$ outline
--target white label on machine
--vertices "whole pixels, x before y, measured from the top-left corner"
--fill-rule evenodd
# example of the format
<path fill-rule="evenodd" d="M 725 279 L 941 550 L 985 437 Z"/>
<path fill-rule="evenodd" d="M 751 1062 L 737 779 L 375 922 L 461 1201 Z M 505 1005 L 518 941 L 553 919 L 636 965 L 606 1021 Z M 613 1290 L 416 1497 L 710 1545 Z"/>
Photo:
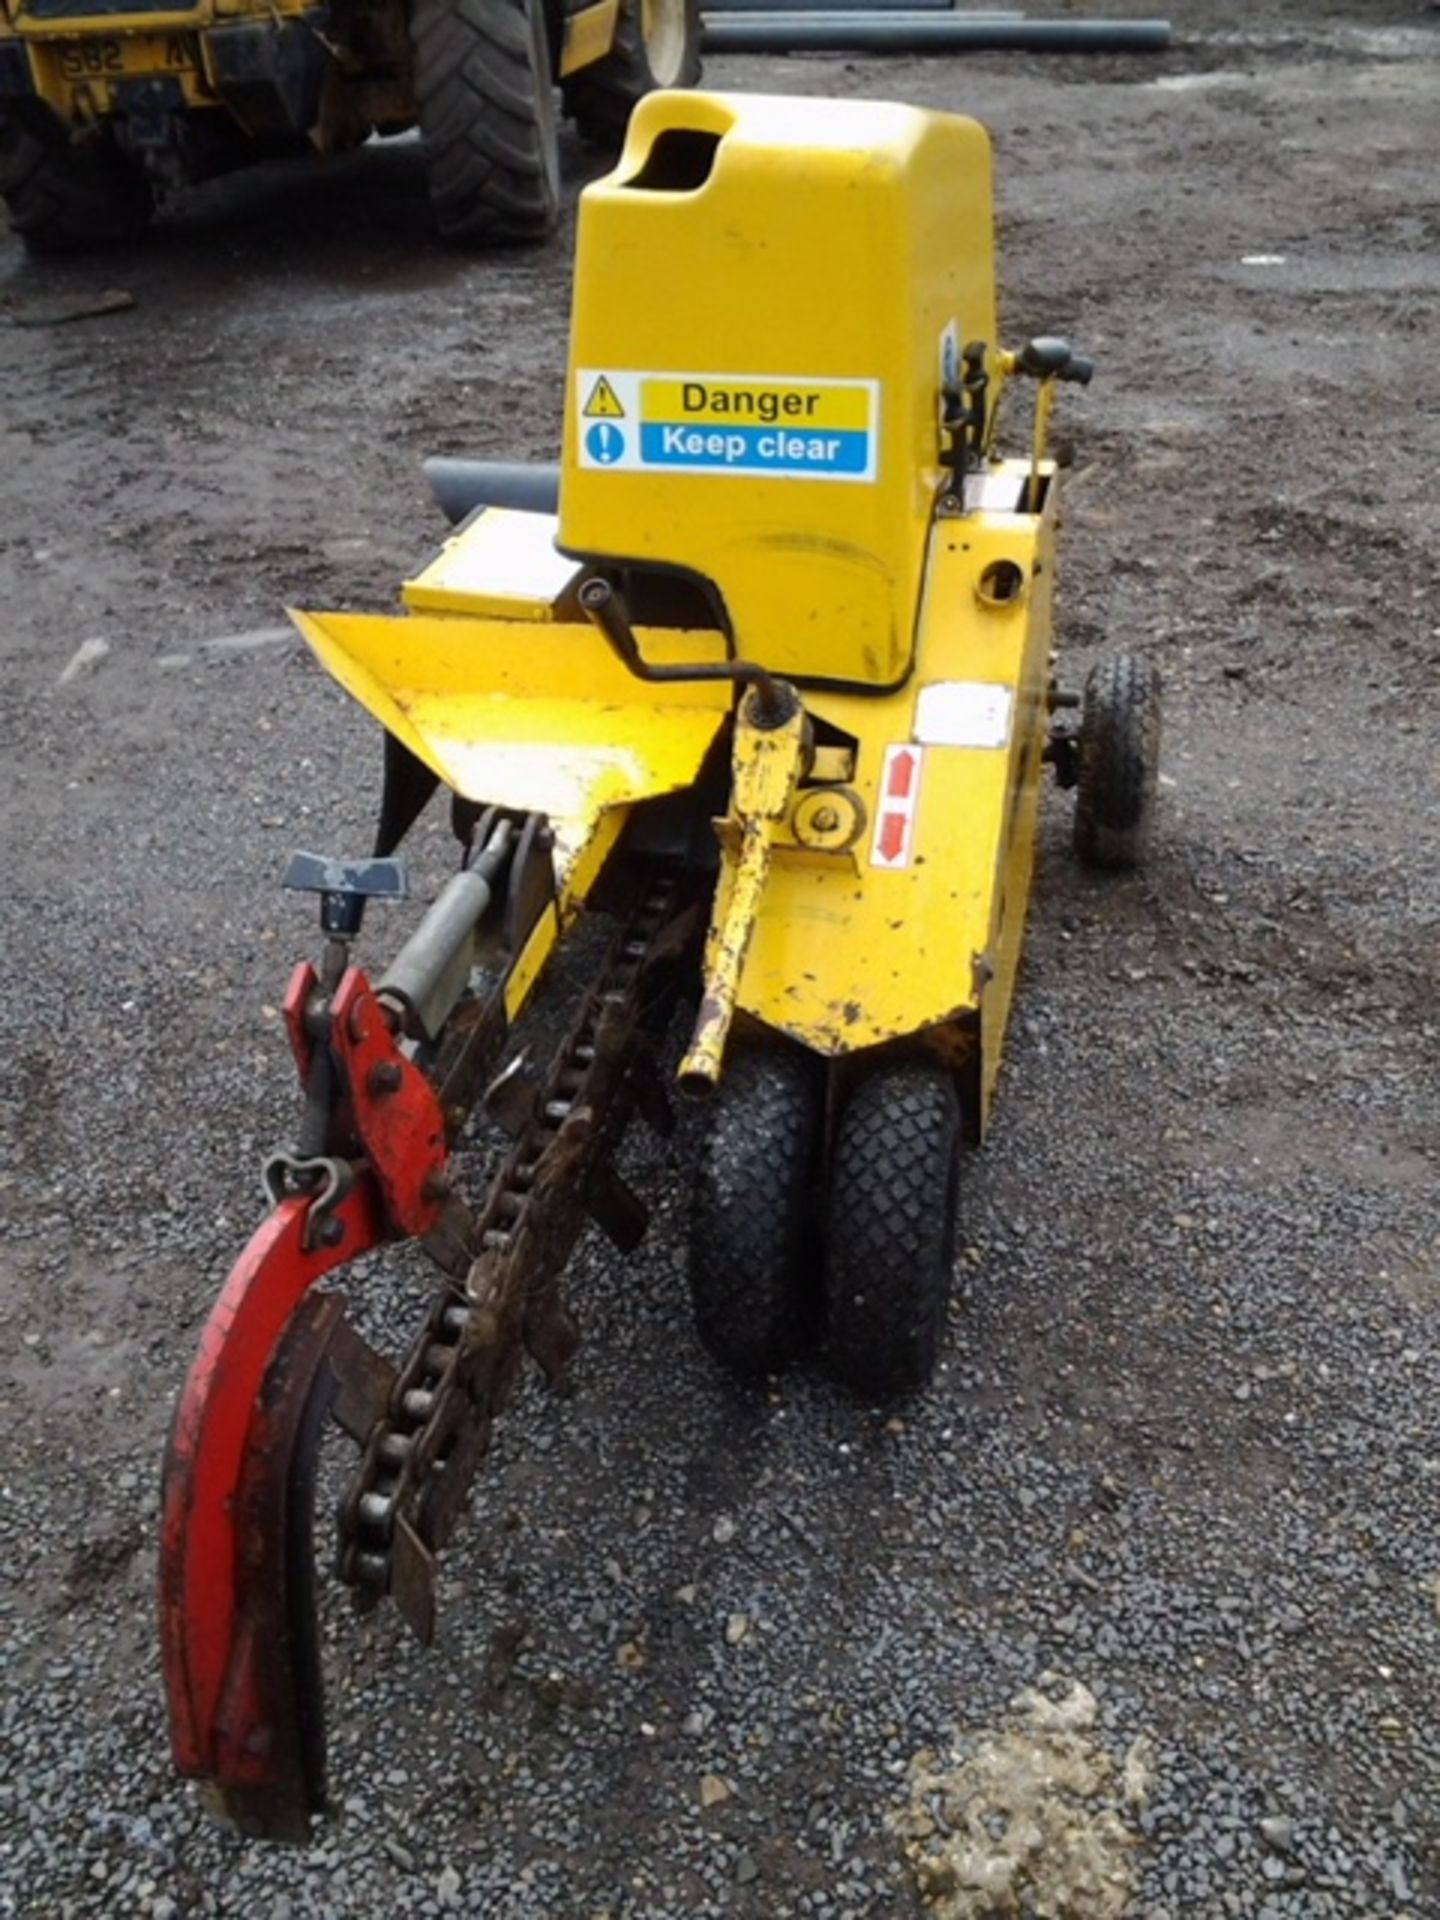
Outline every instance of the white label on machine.
<path fill-rule="evenodd" d="M 961 357 L 958 321 L 951 318 L 939 337 L 939 382 L 942 389 L 958 387 L 960 378 Z"/>
<path fill-rule="evenodd" d="M 806 379 L 782 376 L 579 369 L 576 373 L 577 458 L 582 469 L 731 475 L 777 479 L 873 482 L 877 474 L 879 382 L 874 380 Z"/>
<path fill-rule="evenodd" d="M 877 804 L 877 818 L 870 859 L 871 865 L 891 869 L 906 869 L 910 864 L 923 765 L 923 748 L 906 743 L 887 746 Z"/>
<path fill-rule="evenodd" d="M 1013 703 L 1012 689 L 1002 684 L 967 682 L 940 682 L 921 687 L 917 698 L 913 733 L 916 740 L 924 745 L 1000 749 L 1009 744 Z"/>

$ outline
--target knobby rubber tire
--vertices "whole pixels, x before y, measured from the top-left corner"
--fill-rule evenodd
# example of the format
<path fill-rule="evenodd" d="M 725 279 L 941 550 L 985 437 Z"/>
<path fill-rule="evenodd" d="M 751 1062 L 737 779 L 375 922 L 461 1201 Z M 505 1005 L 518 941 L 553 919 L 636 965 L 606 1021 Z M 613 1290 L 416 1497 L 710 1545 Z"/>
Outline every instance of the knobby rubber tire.
<path fill-rule="evenodd" d="M 439 233 L 448 241 L 472 245 L 499 245 L 544 239 L 556 226 L 560 202 L 557 114 L 541 0 L 415 0 L 410 22 L 418 113 L 430 201 Z"/>
<path fill-rule="evenodd" d="M 841 1117 L 830 1174 L 826 1241 L 827 1358 L 836 1378 L 872 1400 L 896 1398 L 922 1389 L 932 1377 L 944 1340 L 952 1286 L 962 1113 L 954 1076 L 938 1062 L 918 1061 L 876 1068 L 856 1086 Z"/>
<path fill-rule="evenodd" d="M 609 152 L 617 152 L 623 142 L 631 112 L 640 99 L 656 88 L 692 88 L 700 79 L 702 29 L 699 0 L 652 0 L 653 5 L 674 7 L 680 19 L 669 56 L 647 43 L 643 20 L 643 0 L 621 0 L 615 37 L 608 55 L 565 81 L 562 99 L 583 140 Z"/>
<path fill-rule="evenodd" d="M 40 255 L 79 251 L 136 238 L 153 213 L 153 195 L 142 169 L 105 134 L 71 143 L 62 130 L 46 134 L 6 117 L 0 117 L 0 195 L 6 202 L 10 225 L 31 252 Z"/>
<path fill-rule="evenodd" d="M 1145 855 L 1154 817 L 1161 736 L 1161 691 L 1158 673 L 1145 658 L 1122 652 L 1095 665 L 1086 681 L 1079 737 L 1073 843 L 1077 855 L 1089 865 L 1120 871 L 1138 866 Z"/>
<path fill-rule="evenodd" d="M 692 1198 L 688 1270 L 694 1320 L 700 1341 L 718 1362 L 737 1375 L 753 1377 L 783 1370 L 814 1337 L 819 1305 L 812 1245 L 812 1188 L 821 1122 L 821 1091 L 815 1062 L 799 1049 L 774 1045 L 737 1046 L 728 1054 L 698 1158 Z"/>

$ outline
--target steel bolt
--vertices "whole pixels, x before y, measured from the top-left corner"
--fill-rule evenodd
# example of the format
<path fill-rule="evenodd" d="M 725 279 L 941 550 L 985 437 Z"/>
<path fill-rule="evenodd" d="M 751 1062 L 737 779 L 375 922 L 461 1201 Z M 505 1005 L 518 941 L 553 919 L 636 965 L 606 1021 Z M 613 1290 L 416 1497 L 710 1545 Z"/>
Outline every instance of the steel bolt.
<path fill-rule="evenodd" d="M 812 816 L 812 824 L 815 830 L 826 833 L 836 830 L 840 824 L 840 817 L 836 808 L 828 804 L 816 808 Z"/>
<path fill-rule="evenodd" d="M 371 1094 L 377 1097 L 397 1092 L 401 1087 L 403 1078 L 402 1071 L 398 1063 L 393 1061 L 381 1061 L 373 1067 L 368 1077 L 368 1087 Z"/>

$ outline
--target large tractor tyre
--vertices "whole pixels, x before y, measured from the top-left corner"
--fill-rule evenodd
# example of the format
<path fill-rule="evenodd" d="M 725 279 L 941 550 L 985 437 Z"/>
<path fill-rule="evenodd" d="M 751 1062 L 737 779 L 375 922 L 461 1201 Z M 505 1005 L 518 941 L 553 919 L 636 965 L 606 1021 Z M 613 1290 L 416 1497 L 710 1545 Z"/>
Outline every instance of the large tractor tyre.
<path fill-rule="evenodd" d="M 876 1068 L 856 1086 L 841 1116 L 831 1168 L 826 1240 L 827 1355 L 831 1371 L 848 1387 L 872 1400 L 888 1400 L 918 1391 L 931 1379 L 943 1344 L 953 1280 L 962 1112 L 953 1075 L 938 1062 L 917 1061 Z"/>
<path fill-rule="evenodd" d="M 1161 734 L 1161 692 L 1159 676 L 1147 659 L 1121 652 L 1095 665 L 1086 682 L 1079 733 L 1073 843 L 1077 855 L 1090 866 L 1115 870 L 1135 868 L 1144 858 L 1154 816 Z"/>
<path fill-rule="evenodd" d="M 416 95 L 430 200 L 439 232 L 446 240 L 467 245 L 500 245 L 544 239 L 556 226 L 560 201 L 557 117 L 542 0 L 416 0 L 411 16 Z"/>
<path fill-rule="evenodd" d="M 689 1282 L 696 1328 L 701 1342 L 718 1362 L 737 1375 L 755 1378 L 787 1367 L 813 1337 L 818 1317 L 819 1294 L 812 1247 L 812 1191 L 821 1127 L 822 1089 L 814 1061 L 798 1049 L 777 1045 L 737 1045 L 727 1058 L 696 1168 L 690 1221 Z"/>
<path fill-rule="evenodd" d="M 699 81 L 701 69 L 701 21 L 699 0 L 620 0 L 616 34 L 608 55 L 577 73 L 563 85 L 563 101 L 583 140 L 613 153 L 622 145 L 632 108 L 649 92 L 658 88 L 691 88 Z"/>
<path fill-rule="evenodd" d="M 0 194 L 6 202 L 10 225 L 33 254 L 50 254 L 81 250 L 134 238 L 142 231 L 153 213 L 153 198 L 147 178 L 136 162 L 103 133 L 72 142 L 58 125 L 54 133 L 40 132 L 0 115 Z"/>

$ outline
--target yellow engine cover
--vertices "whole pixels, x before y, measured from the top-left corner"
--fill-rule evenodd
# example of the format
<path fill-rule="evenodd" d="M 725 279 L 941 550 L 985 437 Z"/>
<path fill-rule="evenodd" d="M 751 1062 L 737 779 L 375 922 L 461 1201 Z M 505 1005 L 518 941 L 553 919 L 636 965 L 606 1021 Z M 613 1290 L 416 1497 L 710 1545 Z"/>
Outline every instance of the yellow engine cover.
<path fill-rule="evenodd" d="M 986 132 L 972 121 L 889 104 L 675 93 L 653 93 L 636 108 L 619 168 L 582 194 L 557 544 L 568 552 L 703 575 L 722 594 L 737 651 L 796 681 L 894 688 L 911 670 L 930 518 L 940 476 L 938 392 L 942 365 L 964 341 L 996 337 L 990 155 Z"/>

